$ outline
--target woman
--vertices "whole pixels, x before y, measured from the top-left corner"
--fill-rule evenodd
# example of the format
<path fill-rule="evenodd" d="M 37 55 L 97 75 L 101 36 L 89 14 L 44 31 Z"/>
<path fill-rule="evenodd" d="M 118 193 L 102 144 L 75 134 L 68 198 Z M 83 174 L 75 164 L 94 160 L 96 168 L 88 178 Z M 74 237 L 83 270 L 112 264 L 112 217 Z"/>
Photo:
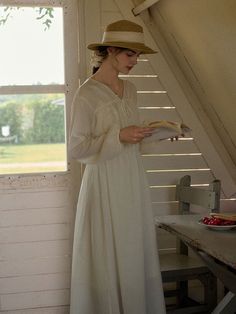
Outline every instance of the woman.
<path fill-rule="evenodd" d="M 136 97 L 136 90 L 131 82 L 118 78 L 118 73 L 127 74 L 136 65 L 138 56 L 142 53 L 156 53 L 144 44 L 142 27 L 130 21 L 122 20 L 107 26 L 102 43 L 92 44 L 87 47 L 94 50 L 100 64 L 96 73 L 91 76 L 79 89 L 75 97 L 72 124 L 72 130 L 70 136 L 70 152 L 73 157 L 86 164 L 79 197 L 75 226 L 72 271 L 71 296 L 71 314 L 158 314 L 165 313 L 165 309 L 162 286 L 149 191 L 139 152 L 139 145 L 144 138 L 148 137 L 152 134 L 153 128 L 140 127 Z"/>

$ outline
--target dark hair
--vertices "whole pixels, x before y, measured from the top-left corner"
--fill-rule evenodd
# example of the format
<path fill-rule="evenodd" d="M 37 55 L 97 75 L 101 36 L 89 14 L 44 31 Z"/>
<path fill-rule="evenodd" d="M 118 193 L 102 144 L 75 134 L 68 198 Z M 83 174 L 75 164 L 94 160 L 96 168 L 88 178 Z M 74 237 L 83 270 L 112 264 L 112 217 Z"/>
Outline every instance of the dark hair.
<path fill-rule="evenodd" d="M 99 65 L 97 66 L 93 66 L 92 70 L 92 74 L 95 74 L 99 68 L 104 59 L 108 56 L 107 46 L 101 46 L 99 47 L 98 48 L 98 49 L 94 51 L 94 53 L 96 57 L 100 57 Z"/>
<path fill-rule="evenodd" d="M 93 66 L 92 70 L 92 74 L 95 74 L 98 70 L 103 61 L 105 60 L 108 55 L 108 53 L 107 48 L 110 46 L 101 46 L 97 48 L 94 52 L 95 57 L 97 57 L 101 59 L 96 63 L 99 63 L 99 65 L 95 66 Z M 118 49 L 118 53 L 124 50 L 126 50 L 126 48 L 115 47 Z"/>

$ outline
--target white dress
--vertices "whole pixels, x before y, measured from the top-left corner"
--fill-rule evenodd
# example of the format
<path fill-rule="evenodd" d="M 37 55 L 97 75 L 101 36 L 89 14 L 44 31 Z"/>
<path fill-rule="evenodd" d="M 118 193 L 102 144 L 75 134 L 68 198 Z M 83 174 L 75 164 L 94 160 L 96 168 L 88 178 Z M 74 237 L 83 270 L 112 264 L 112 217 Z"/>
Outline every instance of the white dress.
<path fill-rule="evenodd" d="M 70 314 L 165 314 L 165 309 L 162 285 L 149 191 L 139 151 L 139 144 L 124 144 L 119 141 L 119 132 L 122 127 L 139 124 L 138 113 L 136 102 L 136 90 L 133 84 L 128 81 L 124 80 L 124 92 L 122 100 L 107 86 L 90 78 L 80 88 L 74 100 L 72 128 L 69 147 L 71 155 L 86 165 L 78 201 L 74 235 L 71 290 L 71 303 Z"/>

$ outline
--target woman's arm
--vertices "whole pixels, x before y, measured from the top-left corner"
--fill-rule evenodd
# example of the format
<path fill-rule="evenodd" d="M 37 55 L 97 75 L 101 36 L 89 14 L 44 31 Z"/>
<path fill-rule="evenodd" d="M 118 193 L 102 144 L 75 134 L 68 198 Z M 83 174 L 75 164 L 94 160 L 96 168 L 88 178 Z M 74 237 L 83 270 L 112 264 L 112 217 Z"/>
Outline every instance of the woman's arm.
<path fill-rule="evenodd" d="M 95 114 L 93 109 L 91 105 L 83 98 L 79 96 L 75 98 L 74 109 L 72 114 L 71 129 L 69 143 L 69 150 L 71 157 L 79 160 L 85 163 L 95 163 L 114 158 L 122 151 L 123 145 L 120 141 L 119 135 L 120 133 L 120 126 L 116 123 L 111 123 L 111 126 L 105 131 L 102 134 L 96 135 L 93 129 L 94 125 Z"/>

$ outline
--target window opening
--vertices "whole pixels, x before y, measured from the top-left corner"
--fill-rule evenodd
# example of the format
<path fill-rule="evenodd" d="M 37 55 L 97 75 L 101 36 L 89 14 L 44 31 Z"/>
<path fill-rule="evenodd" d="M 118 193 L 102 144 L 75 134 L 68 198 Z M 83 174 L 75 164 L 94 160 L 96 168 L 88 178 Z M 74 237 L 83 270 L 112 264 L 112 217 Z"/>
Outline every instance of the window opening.
<path fill-rule="evenodd" d="M 1 6 L 0 11 L 0 40 L 1 44 L 0 55 L 0 67 L 1 71 L 0 82 L 0 174 L 7 174 L 30 173 L 62 171 L 67 170 L 65 130 L 65 103 L 66 97 L 65 90 L 63 24 L 63 7 L 42 8 L 36 7 L 29 7 Z"/>

